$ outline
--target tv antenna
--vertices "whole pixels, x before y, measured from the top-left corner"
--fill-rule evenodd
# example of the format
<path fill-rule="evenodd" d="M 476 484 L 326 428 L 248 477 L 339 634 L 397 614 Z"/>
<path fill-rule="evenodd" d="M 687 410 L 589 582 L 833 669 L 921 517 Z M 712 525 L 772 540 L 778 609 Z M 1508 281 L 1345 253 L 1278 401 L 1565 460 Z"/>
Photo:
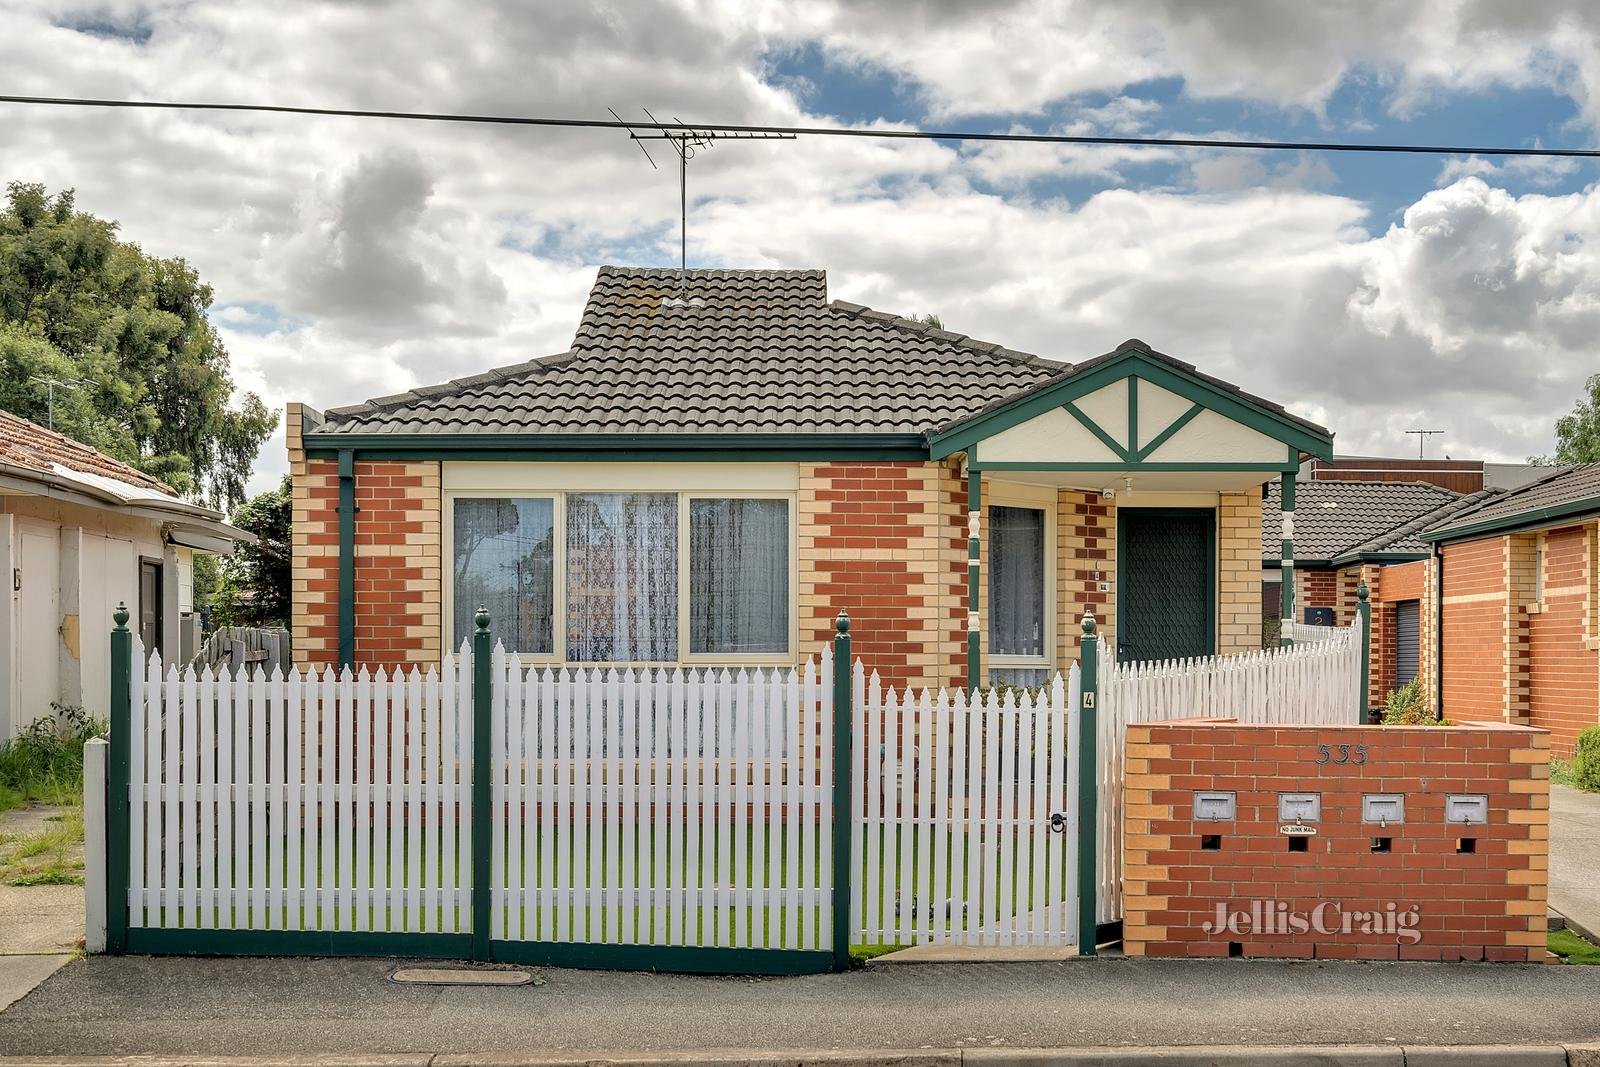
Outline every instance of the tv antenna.
<path fill-rule="evenodd" d="M 795 134 L 760 132 L 719 132 L 713 129 L 700 129 L 690 128 L 674 115 L 674 128 L 664 127 L 647 108 L 642 108 L 654 132 L 641 132 L 627 124 L 629 136 L 638 146 L 653 169 L 659 169 L 643 142 L 650 140 L 666 140 L 679 157 L 680 198 L 680 288 L 686 287 L 687 251 L 687 170 L 689 162 L 699 150 L 713 148 L 718 140 L 796 140 Z M 618 122 L 628 123 L 613 108 L 607 109 Z"/>
<path fill-rule="evenodd" d="M 1407 434 L 1414 434 L 1419 436 L 1419 459 L 1425 458 L 1425 444 L 1428 437 L 1435 435 L 1441 435 L 1446 432 L 1442 430 L 1434 430 L 1413 429 L 1411 430 L 1403 431 Z"/>
<path fill-rule="evenodd" d="M 29 380 L 44 385 L 47 390 L 48 429 L 54 431 L 54 397 L 56 388 L 71 389 L 86 384 L 82 379 L 60 379 L 44 376 L 32 376 Z"/>

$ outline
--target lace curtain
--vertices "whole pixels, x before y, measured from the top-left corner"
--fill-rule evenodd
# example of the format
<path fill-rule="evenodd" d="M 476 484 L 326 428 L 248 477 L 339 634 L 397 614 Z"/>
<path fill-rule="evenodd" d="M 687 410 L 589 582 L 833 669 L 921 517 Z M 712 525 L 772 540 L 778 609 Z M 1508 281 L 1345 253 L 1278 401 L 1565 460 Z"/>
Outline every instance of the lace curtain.
<path fill-rule="evenodd" d="M 788 502 L 781 499 L 692 499 L 689 504 L 690 569 L 689 592 L 690 652 L 721 654 L 782 653 L 788 650 L 789 613 Z"/>
<path fill-rule="evenodd" d="M 1045 517 L 1043 510 L 1021 507 L 991 506 L 988 511 L 990 547 L 988 585 L 991 655 L 1039 657 L 1044 656 L 1044 550 Z"/>
<path fill-rule="evenodd" d="M 474 615 L 480 606 L 488 610 L 494 632 L 512 651 L 534 654 L 552 653 L 554 501 L 548 498 L 526 499 L 457 499 L 454 504 L 453 537 L 454 594 L 453 598 L 454 649 L 475 631 Z"/>
<path fill-rule="evenodd" d="M 566 513 L 566 657 L 577 662 L 673 661 L 677 659 L 678 600 L 677 595 L 678 507 L 676 494 L 606 493 L 568 495 Z"/>

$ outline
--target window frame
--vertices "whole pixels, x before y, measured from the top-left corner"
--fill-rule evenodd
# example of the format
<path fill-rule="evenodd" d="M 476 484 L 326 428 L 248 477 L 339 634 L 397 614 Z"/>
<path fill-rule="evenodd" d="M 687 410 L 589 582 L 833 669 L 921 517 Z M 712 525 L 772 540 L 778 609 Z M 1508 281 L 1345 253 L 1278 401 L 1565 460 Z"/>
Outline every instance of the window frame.
<path fill-rule="evenodd" d="M 523 663 L 591 667 L 704 667 L 722 665 L 761 667 L 793 666 L 799 659 L 798 491 L 783 489 L 724 489 L 667 485 L 627 488 L 606 484 L 589 487 L 540 488 L 505 484 L 479 488 L 465 486 L 442 490 L 441 553 L 441 623 L 445 653 L 458 653 L 460 645 L 454 643 L 454 534 L 456 501 L 462 499 L 553 499 L 553 588 L 552 651 L 548 653 L 517 652 Z M 676 498 L 678 511 L 677 606 L 677 658 L 673 660 L 633 660 L 581 661 L 566 658 L 568 580 L 567 557 L 567 497 L 607 493 L 673 494 Z M 690 501 L 696 499 L 780 499 L 786 501 L 788 585 L 787 651 L 780 653 L 690 653 L 690 564 Z"/>
<path fill-rule="evenodd" d="M 986 672 L 993 669 L 1055 669 L 1058 653 L 1058 632 L 1056 576 L 1059 551 L 1057 532 L 1057 494 L 1053 487 L 986 482 L 983 502 L 983 615 L 985 644 L 988 648 Z M 989 509 L 994 506 L 1031 509 L 1043 512 L 1043 622 L 1041 641 L 1044 652 L 1039 656 L 993 654 L 993 624 L 989 604 L 992 586 L 994 540 Z"/>

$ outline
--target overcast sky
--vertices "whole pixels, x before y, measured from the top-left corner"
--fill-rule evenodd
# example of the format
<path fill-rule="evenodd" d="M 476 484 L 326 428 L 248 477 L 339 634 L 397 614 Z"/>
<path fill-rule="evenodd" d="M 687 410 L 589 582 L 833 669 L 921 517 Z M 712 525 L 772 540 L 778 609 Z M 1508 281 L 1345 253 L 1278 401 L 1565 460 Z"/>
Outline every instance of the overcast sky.
<path fill-rule="evenodd" d="M 720 143 L 691 164 L 690 266 L 827 268 L 831 295 L 903 314 L 937 312 L 948 328 L 1064 361 L 1090 358 L 1133 336 L 1330 426 L 1341 452 L 1416 454 L 1405 428 L 1444 429 L 1429 454 L 1516 461 L 1552 447 L 1552 425 L 1600 365 L 1600 192 L 1594 163 L 996 146 L 812 138 L 783 144 Z M 312 7 L 291 2 L 53 4 L 0 0 L 0 80 L 5 92 L 606 118 L 606 108 L 707 122 L 890 125 L 1470 144 L 1593 146 L 1600 115 L 1600 8 L 1577 0 L 1198 2 L 1191 0 L 990 3 L 769 3 L 351 2 Z M 0 107 L 0 175 L 78 189 L 78 202 L 154 253 L 187 257 L 211 285 L 238 381 L 269 401 L 335 406 L 566 349 L 597 264 L 676 264 L 677 174 L 657 170 L 619 133 L 425 125 L 339 119 Z M 285 468 L 281 432 L 264 448 L 251 489 L 269 487 Z"/>

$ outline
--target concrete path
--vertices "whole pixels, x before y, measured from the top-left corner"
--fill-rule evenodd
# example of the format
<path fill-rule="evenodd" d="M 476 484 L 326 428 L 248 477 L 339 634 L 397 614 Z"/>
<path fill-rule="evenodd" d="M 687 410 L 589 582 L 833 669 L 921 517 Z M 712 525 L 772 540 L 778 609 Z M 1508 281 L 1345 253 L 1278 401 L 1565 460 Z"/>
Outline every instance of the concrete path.
<path fill-rule="evenodd" d="M 544 969 L 544 986 L 472 988 L 398 985 L 388 980 L 398 961 L 361 959 L 205 960 L 96 957 L 76 960 L 0 1016 L 0 1055 L 334 1056 L 392 1053 L 618 1054 L 753 1049 L 965 1049 L 1196 1045 L 1444 1045 L 1510 1043 L 1547 1046 L 1600 1039 L 1600 969 L 1544 965 L 1341 964 L 1324 962 L 1097 960 L 865 968 L 846 975 L 775 979 L 707 978 Z"/>
<path fill-rule="evenodd" d="M 1573 929 L 1592 940 L 1600 937 L 1600 794 L 1586 793 L 1567 786 L 1551 784 L 1551 822 L 1549 903 L 1551 908 L 1565 916 Z"/>
<path fill-rule="evenodd" d="M 0 1011 L 19 1000 L 71 959 L 74 952 L 82 945 L 84 916 L 84 889 L 80 886 L 0 887 Z"/>

